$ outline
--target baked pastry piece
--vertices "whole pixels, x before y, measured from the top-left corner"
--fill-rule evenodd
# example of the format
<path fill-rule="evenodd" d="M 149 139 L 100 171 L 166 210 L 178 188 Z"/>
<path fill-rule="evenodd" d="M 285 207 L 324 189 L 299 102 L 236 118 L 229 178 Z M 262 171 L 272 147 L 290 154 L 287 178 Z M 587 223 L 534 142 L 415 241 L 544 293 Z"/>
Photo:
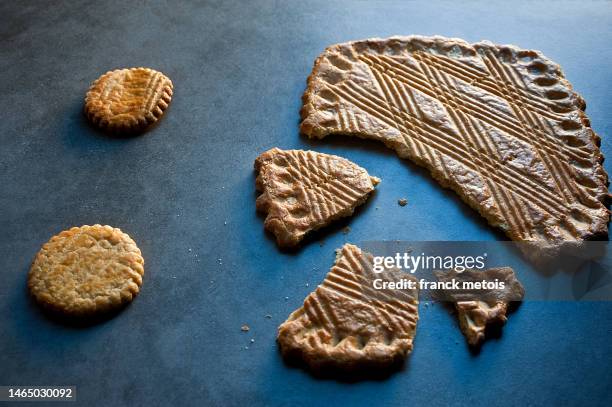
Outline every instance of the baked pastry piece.
<path fill-rule="evenodd" d="M 275 235 L 278 245 L 282 247 L 289 247 L 297 245 L 307 233 L 327 225 L 334 220 L 351 215 L 356 207 L 364 203 L 379 182 L 379 178 L 371 177 L 366 170 L 343 158 L 333 155 L 301 150 L 282 150 L 274 148 L 263 153 L 255 160 L 256 182 L 257 190 L 263 192 L 256 200 L 257 210 L 267 214 L 264 225 L 266 229 Z"/>
<path fill-rule="evenodd" d="M 85 98 L 85 113 L 91 122 L 102 129 L 114 133 L 136 133 L 141 132 L 160 119 L 171 100 L 173 89 L 172 81 L 160 72 L 147 68 L 132 68 L 110 71 L 103 75 L 92 84 Z"/>
<path fill-rule="evenodd" d="M 139 292 L 144 272 L 144 261 L 136 244 L 130 237 L 119 229 L 102 225 L 74 227 L 55 236 L 43 245 L 33 261 L 28 278 L 28 289 L 38 303 L 51 310 L 70 317 L 79 317 L 110 312 L 118 309 L 131 301 Z"/>
<path fill-rule="evenodd" d="M 361 370 L 368 367 L 381 368 L 389 367 L 404 359 L 412 350 L 418 316 L 418 293 L 416 289 L 376 290 L 373 285 L 374 280 L 379 278 L 386 281 L 398 281 L 402 279 L 417 281 L 413 276 L 394 270 L 387 270 L 379 274 L 373 273 L 373 257 L 353 245 L 347 244 L 338 250 L 335 263 L 324 280 L 305 300 L 303 306 L 293 312 L 279 328 L 277 339 L 282 353 L 287 358 L 301 360 L 316 371 L 326 368 L 334 370 Z"/>
<path fill-rule="evenodd" d="M 445 290 L 439 294 L 440 299 L 454 302 L 461 330 L 470 346 L 478 346 L 485 340 L 485 330 L 488 325 L 503 326 L 507 320 L 507 313 L 510 303 L 521 301 L 524 296 L 524 288 L 516 277 L 512 268 L 502 267 L 482 271 L 474 270 L 467 270 L 462 272 L 450 271 L 435 271 L 436 278 L 440 281 L 449 281 L 456 280 L 460 282 L 480 282 L 484 281 L 492 283 L 497 281 L 504 283 L 504 289 L 483 289 L 479 288 L 472 290 Z"/>
<path fill-rule="evenodd" d="M 603 204 L 608 195 L 606 172 L 602 166 L 599 137 L 594 133 L 584 112 L 585 102 L 572 88 L 558 65 L 537 51 L 486 42 L 471 44 L 459 39 L 411 36 L 357 41 L 330 46 L 316 59 L 303 99 L 301 131 L 311 138 L 320 138 L 335 133 L 382 141 L 399 155 L 427 168 L 441 185 L 452 189 L 492 224 L 500 228 L 513 240 L 556 243 L 596 238 L 607 235 L 609 212 Z"/>

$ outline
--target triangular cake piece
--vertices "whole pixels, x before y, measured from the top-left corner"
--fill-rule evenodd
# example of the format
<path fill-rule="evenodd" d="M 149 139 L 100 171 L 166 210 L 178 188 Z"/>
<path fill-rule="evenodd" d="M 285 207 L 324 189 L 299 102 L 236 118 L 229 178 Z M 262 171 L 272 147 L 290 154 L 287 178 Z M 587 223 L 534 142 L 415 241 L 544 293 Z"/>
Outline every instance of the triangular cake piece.
<path fill-rule="evenodd" d="M 399 364 L 411 351 L 418 318 L 418 294 L 415 277 L 395 269 L 388 269 L 380 273 L 373 273 L 373 257 L 352 244 L 347 244 L 337 251 L 336 261 L 324 280 L 305 300 L 303 306 L 293 312 L 279 328 L 277 339 L 283 355 L 288 358 L 300 360 L 317 372 L 323 369 L 350 371 L 362 371 L 363 367 L 386 368 Z M 413 281 L 415 288 L 377 290 L 374 284 L 375 279 L 398 282 Z"/>
<path fill-rule="evenodd" d="M 513 269 L 508 267 L 500 267 L 482 271 L 476 270 L 468 270 L 461 272 L 451 271 L 435 271 L 436 279 L 445 282 L 458 281 L 463 287 L 463 283 L 474 283 L 474 289 L 446 290 L 439 294 L 440 299 L 453 302 L 455 306 L 461 330 L 470 346 L 478 347 L 484 341 L 487 325 L 503 326 L 507 320 L 508 305 L 512 302 L 522 301 L 524 294 L 524 289 L 521 283 L 517 279 Z M 484 282 L 489 283 L 503 283 L 503 288 L 482 289 L 478 284 Z"/>
<path fill-rule="evenodd" d="M 301 150 L 283 150 L 274 148 L 263 153 L 255 160 L 256 188 L 263 193 L 258 197 L 256 204 L 259 211 L 266 213 L 265 228 L 275 235 L 279 246 L 288 247 L 297 245 L 307 233 L 327 225 L 334 220 L 351 215 L 356 207 L 365 202 L 379 180 L 369 175 L 366 170 L 343 158 L 333 155 Z"/>
<path fill-rule="evenodd" d="M 559 66 L 537 51 L 486 42 L 470 44 L 458 39 L 412 36 L 364 40 L 330 46 L 317 58 L 303 98 L 301 132 L 312 138 L 320 138 L 335 133 L 382 141 L 399 155 L 427 168 L 442 186 L 451 188 L 493 225 L 500 228 L 513 240 L 558 243 L 564 241 L 577 241 L 606 236 L 609 213 L 604 204 L 608 196 L 607 175 L 602 165 L 603 158 L 599 148 L 600 139 L 592 130 L 584 112 L 585 103 L 564 77 Z"/>

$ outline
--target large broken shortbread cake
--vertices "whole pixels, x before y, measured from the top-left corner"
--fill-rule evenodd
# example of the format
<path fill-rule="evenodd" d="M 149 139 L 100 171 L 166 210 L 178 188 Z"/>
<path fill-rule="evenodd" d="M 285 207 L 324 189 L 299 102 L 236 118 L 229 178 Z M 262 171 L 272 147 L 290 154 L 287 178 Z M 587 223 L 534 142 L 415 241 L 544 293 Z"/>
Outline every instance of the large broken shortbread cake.
<path fill-rule="evenodd" d="M 559 66 L 538 52 L 484 42 L 470 44 L 458 39 L 413 36 L 350 42 L 331 46 L 316 60 L 303 100 L 301 131 L 312 138 L 322 138 L 335 132 L 382 141 L 399 155 L 429 169 L 436 180 L 455 191 L 493 225 L 501 228 L 514 240 L 556 242 L 594 238 L 606 235 L 609 213 L 603 203 L 608 195 L 607 175 L 603 168 L 598 136 L 594 133 L 584 112 L 585 103 L 564 77 Z"/>
<path fill-rule="evenodd" d="M 524 294 L 524 288 L 516 277 L 512 268 L 502 267 L 482 271 L 468 270 L 462 272 L 450 271 L 435 271 L 436 278 L 441 281 L 477 282 L 485 281 L 490 282 L 504 282 L 504 289 L 481 290 L 483 289 L 451 291 L 447 290 L 440 294 L 441 299 L 454 302 L 461 329 L 469 345 L 474 346 L 480 345 L 485 340 L 485 332 L 487 325 L 495 325 L 502 326 L 507 320 L 507 313 L 510 302 L 522 301 Z"/>
<path fill-rule="evenodd" d="M 416 281 L 413 277 L 394 269 L 377 274 L 373 273 L 373 256 L 350 244 L 346 244 L 343 248 L 338 250 L 336 261 L 323 282 L 305 300 L 303 306 L 293 312 L 279 328 L 277 339 L 284 357 L 301 359 L 311 368 L 315 370 L 326 368 L 345 370 L 360 370 L 367 367 L 389 367 L 403 360 L 412 350 L 418 316 L 418 290 L 377 290 L 372 287 L 375 278 L 398 281 L 402 278 Z"/>
<path fill-rule="evenodd" d="M 262 191 L 256 202 L 257 210 L 266 213 L 265 228 L 275 235 L 279 246 L 288 247 L 297 245 L 307 233 L 327 225 L 334 220 L 351 215 L 356 207 L 364 203 L 379 182 L 378 178 L 369 176 L 366 170 L 341 157 L 311 151 L 295 150 L 282 150 L 274 148 L 261 154 L 255 161 L 255 169 L 257 173 L 256 186 L 258 191 Z"/>

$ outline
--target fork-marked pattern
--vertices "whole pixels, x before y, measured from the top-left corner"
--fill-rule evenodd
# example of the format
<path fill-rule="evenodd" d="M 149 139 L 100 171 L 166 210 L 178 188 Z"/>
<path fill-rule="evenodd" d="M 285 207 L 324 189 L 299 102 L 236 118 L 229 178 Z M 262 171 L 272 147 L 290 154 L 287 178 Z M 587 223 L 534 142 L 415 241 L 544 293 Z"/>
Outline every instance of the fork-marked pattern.
<path fill-rule="evenodd" d="M 333 131 L 382 140 L 397 151 L 400 156 L 410 158 L 430 169 L 438 179 L 458 192 L 494 224 L 501 227 L 515 240 L 558 240 L 587 238 L 607 229 L 608 212 L 602 202 L 608 194 L 604 183 L 607 177 L 601 166 L 601 155 L 580 110 L 583 106 L 581 99 L 565 87 L 567 83 L 554 65 L 535 52 L 479 44 L 468 52 L 470 61 L 430 48 L 409 45 L 410 41 L 423 41 L 422 37 L 408 37 L 406 52 L 389 45 L 389 52 L 382 51 L 384 39 L 343 44 L 329 48 L 317 61 L 304 100 L 302 131 L 312 137 L 322 137 Z M 459 180 L 456 175 L 465 171 L 474 175 L 467 186 L 465 177 Z M 516 53 L 529 55 L 522 65 L 517 63 Z M 546 76 L 531 75 L 530 71 L 547 70 Z M 330 112 L 336 112 L 337 122 L 329 118 Z M 545 90 L 531 83 L 544 85 Z"/>

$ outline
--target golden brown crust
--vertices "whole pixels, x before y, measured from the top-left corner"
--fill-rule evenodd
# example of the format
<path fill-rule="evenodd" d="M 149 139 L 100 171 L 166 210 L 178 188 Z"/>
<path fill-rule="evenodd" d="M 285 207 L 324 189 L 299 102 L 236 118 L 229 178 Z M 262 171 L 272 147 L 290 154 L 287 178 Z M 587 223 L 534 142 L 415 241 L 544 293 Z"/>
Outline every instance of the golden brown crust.
<path fill-rule="evenodd" d="M 334 220 L 351 215 L 356 207 L 365 202 L 379 180 L 369 176 L 366 170 L 341 157 L 311 151 L 297 150 L 282 150 L 274 148 L 263 153 L 255 160 L 256 182 L 256 189 L 262 193 L 255 202 L 258 210 L 267 214 L 264 225 L 266 229 L 275 235 L 279 246 L 288 247 L 297 245 L 307 233 L 327 225 Z"/>
<path fill-rule="evenodd" d="M 601 164 L 603 157 L 598 147 L 600 138 L 592 131 L 584 111 L 585 103 L 564 77 L 559 66 L 537 51 L 485 42 L 469 44 L 459 39 L 411 36 L 350 42 L 329 47 L 317 58 L 303 100 L 301 132 L 313 138 L 322 138 L 329 134 L 340 133 L 382 141 L 399 155 L 427 168 L 439 183 L 454 190 L 493 225 L 503 229 L 512 240 L 558 242 L 592 239 L 607 235 L 609 213 L 604 204 L 608 196 L 607 175 Z"/>
<path fill-rule="evenodd" d="M 392 279 L 401 274 L 404 278 L 416 281 L 413 277 L 395 270 L 388 270 L 378 275 L 372 272 L 373 256 L 363 252 L 356 246 L 348 244 L 337 251 L 336 261 L 323 282 L 305 300 L 303 306 L 293 312 L 279 328 L 277 340 L 284 356 L 290 358 L 299 358 L 315 371 L 327 368 L 342 370 L 359 370 L 370 367 L 379 368 L 389 367 L 404 359 L 412 350 L 418 316 L 418 290 L 375 290 L 372 285 L 375 278 Z"/>
<path fill-rule="evenodd" d="M 98 78 L 91 86 L 85 98 L 85 114 L 93 124 L 107 131 L 114 133 L 130 133 L 142 131 L 160 119 L 171 100 L 173 92 L 173 86 L 171 80 L 160 72 L 147 68 L 142 67 L 110 71 Z"/>
<path fill-rule="evenodd" d="M 31 294 L 41 305 L 64 315 L 77 317 L 109 312 L 120 308 L 131 301 L 138 294 L 144 273 L 144 261 L 138 248 L 133 240 L 119 229 L 108 226 L 95 225 L 91 226 L 86 225 L 81 227 L 74 227 L 55 236 L 45 243 L 34 259 L 28 278 L 28 287 Z"/>

